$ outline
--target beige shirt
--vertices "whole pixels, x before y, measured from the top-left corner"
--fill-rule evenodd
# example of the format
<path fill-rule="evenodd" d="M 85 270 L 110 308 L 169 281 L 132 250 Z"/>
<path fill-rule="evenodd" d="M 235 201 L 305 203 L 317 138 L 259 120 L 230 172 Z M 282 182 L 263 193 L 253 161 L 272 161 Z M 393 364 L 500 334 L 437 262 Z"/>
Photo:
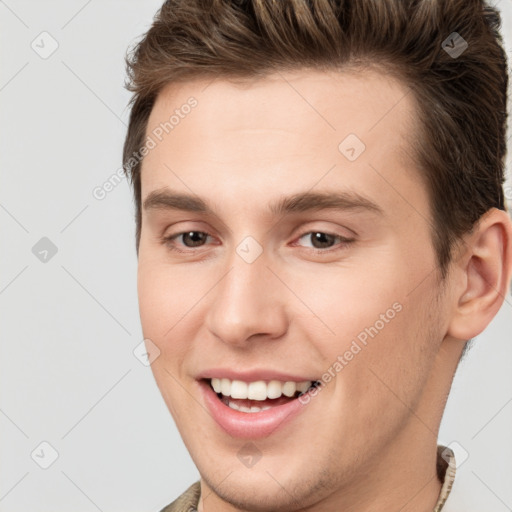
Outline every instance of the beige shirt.
<path fill-rule="evenodd" d="M 455 460 L 453 452 L 450 448 L 439 445 L 437 452 L 437 472 L 439 480 L 443 483 L 438 500 L 432 512 L 449 512 L 444 506 L 452 488 L 455 476 Z M 198 481 L 189 487 L 186 491 L 170 504 L 163 508 L 160 512 L 197 512 L 200 494 L 200 482 Z"/>

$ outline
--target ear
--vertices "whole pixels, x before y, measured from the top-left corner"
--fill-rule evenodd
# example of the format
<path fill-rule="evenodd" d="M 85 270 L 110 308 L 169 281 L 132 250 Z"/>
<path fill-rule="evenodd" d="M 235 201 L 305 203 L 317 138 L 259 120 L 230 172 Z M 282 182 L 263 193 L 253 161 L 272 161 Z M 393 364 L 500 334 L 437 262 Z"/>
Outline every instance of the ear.
<path fill-rule="evenodd" d="M 480 334 L 487 326 L 498 312 L 508 292 L 512 273 L 512 222 L 507 212 L 493 208 L 480 219 L 472 233 L 465 237 L 457 264 L 453 267 L 453 271 L 459 274 L 456 279 L 460 284 L 454 297 L 454 313 L 451 319 L 447 334 L 461 340 L 468 340 Z"/>

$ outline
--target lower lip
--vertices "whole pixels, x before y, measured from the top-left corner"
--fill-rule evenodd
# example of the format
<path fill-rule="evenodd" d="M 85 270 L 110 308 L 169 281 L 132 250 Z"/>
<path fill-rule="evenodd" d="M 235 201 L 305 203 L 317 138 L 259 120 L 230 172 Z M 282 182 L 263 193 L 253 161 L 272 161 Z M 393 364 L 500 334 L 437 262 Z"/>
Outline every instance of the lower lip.
<path fill-rule="evenodd" d="M 284 404 L 256 413 L 246 413 L 235 410 L 223 403 L 208 383 L 204 381 L 199 382 L 205 403 L 212 416 L 219 426 L 231 436 L 237 438 L 254 439 L 267 437 L 288 423 L 300 413 L 305 408 L 305 404 L 296 399 Z"/>

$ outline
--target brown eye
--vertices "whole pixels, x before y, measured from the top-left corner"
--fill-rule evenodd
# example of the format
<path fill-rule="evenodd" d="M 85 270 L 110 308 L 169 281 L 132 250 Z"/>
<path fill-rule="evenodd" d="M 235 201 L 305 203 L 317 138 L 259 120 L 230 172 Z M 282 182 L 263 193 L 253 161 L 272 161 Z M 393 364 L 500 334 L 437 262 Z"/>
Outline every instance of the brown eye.
<path fill-rule="evenodd" d="M 335 240 L 335 236 L 330 234 L 319 232 L 312 232 L 310 234 L 313 247 L 320 249 L 330 248 Z"/>
<path fill-rule="evenodd" d="M 208 236 L 206 233 L 197 231 L 191 231 L 178 234 L 177 237 L 182 236 L 185 247 L 196 247 L 202 245 L 202 243 Z M 189 240 L 191 241 L 191 245 L 190 245 L 184 241 Z"/>
<path fill-rule="evenodd" d="M 304 238 L 310 240 L 311 242 L 310 248 L 319 250 L 323 252 L 328 252 L 321 250 L 330 249 L 336 245 L 335 241 L 340 239 L 341 243 L 337 245 L 344 246 L 353 241 L 342 236 L 334 234 L 322 232 L 316 232 L 312 231 L 303 234 L 299 239 L 300 240 Z"/>
<path fill-rule="evenodd" d="M 169 249 L 179 252 L 190 252 L 179 248 L 181 246 L 190 249 L 202 246 L 209 235 L 207 233 L 199 231 L 189 231 L 185 232 L 181 232 L 167 237 L 164 237 L 163 242 Z M 180 238 L 182 238 L 182 244 L 177 244 L 175 240 Z"/>

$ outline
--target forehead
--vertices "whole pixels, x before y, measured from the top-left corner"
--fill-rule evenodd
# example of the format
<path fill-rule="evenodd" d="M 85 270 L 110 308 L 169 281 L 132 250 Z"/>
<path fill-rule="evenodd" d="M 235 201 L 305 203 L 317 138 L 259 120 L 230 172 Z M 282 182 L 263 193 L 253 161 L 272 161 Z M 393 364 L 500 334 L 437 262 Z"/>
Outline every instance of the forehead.
<path fill-rule="evenodd" d="M 339 186 L 342 182 L 346 188 L 383 188 L 383 172 L 390 184 L 389 201 L 396 201 L 396 192 L 392 192 L 393 183 L 406 179 L 419 185 L 417 173 L 412 172 L 410 141 L 414 132 L 415 113 L 414 98 L 406 86 L 390 76 L 374 70 L 338 72 L 300 71 L 277 73 L 261 79 L 236 83 L 225 79 L 198 80 L 165 87 L 158 96 L 148 122 L 146 136 L 155 140 L 155 146 L 144 159 L 142 169 L 142 198 L 154 190 L 166 187 L 199 194 L 215 194 L 217 198 L 224 196 L 223 186 L 229 187 L 229 193 L 259 189 L 267 197 L 284 188 L 291 193 L 311 187 L 321 180 L 323 187 Z"/>
<path fill-rule="evenodd" d="M 301 70 L 275 73 L 260 79 L 240 79 L 233 81 L 224 78 L 197 80 L 165 86 L 157 97 L 148 122 L 147 133 L 169 119 L 173 112 L 182 108 L 190 97 L 194 97 L 199 105 L 193 111 L 195 117 L 200 117 L 205 130 L 195 124 L 193 129 L 196 136 L 209 139 L 215 134 L 209 133 L 209 123 L 216 124 L 219 128 L 251 131 L 272 129 L 290 131 L 296 126 L 299 130 L 307 126 L 303 134 L 313 138 L 323 133 L 339 137 L 351 132 L 370 138 L 383 136 L 390 125 L 406 122 L 412 123 L 414 116 L 413 96 L 407 86 L 391 76 L 371 67 L 340 72 L 331 71 Z M 180 123 L 180 130 L 172 130 L 178 132 L 187 132 L 187 123 Z M 401 130 L 396 135 L 405 135 L 409 130 Z"/>

